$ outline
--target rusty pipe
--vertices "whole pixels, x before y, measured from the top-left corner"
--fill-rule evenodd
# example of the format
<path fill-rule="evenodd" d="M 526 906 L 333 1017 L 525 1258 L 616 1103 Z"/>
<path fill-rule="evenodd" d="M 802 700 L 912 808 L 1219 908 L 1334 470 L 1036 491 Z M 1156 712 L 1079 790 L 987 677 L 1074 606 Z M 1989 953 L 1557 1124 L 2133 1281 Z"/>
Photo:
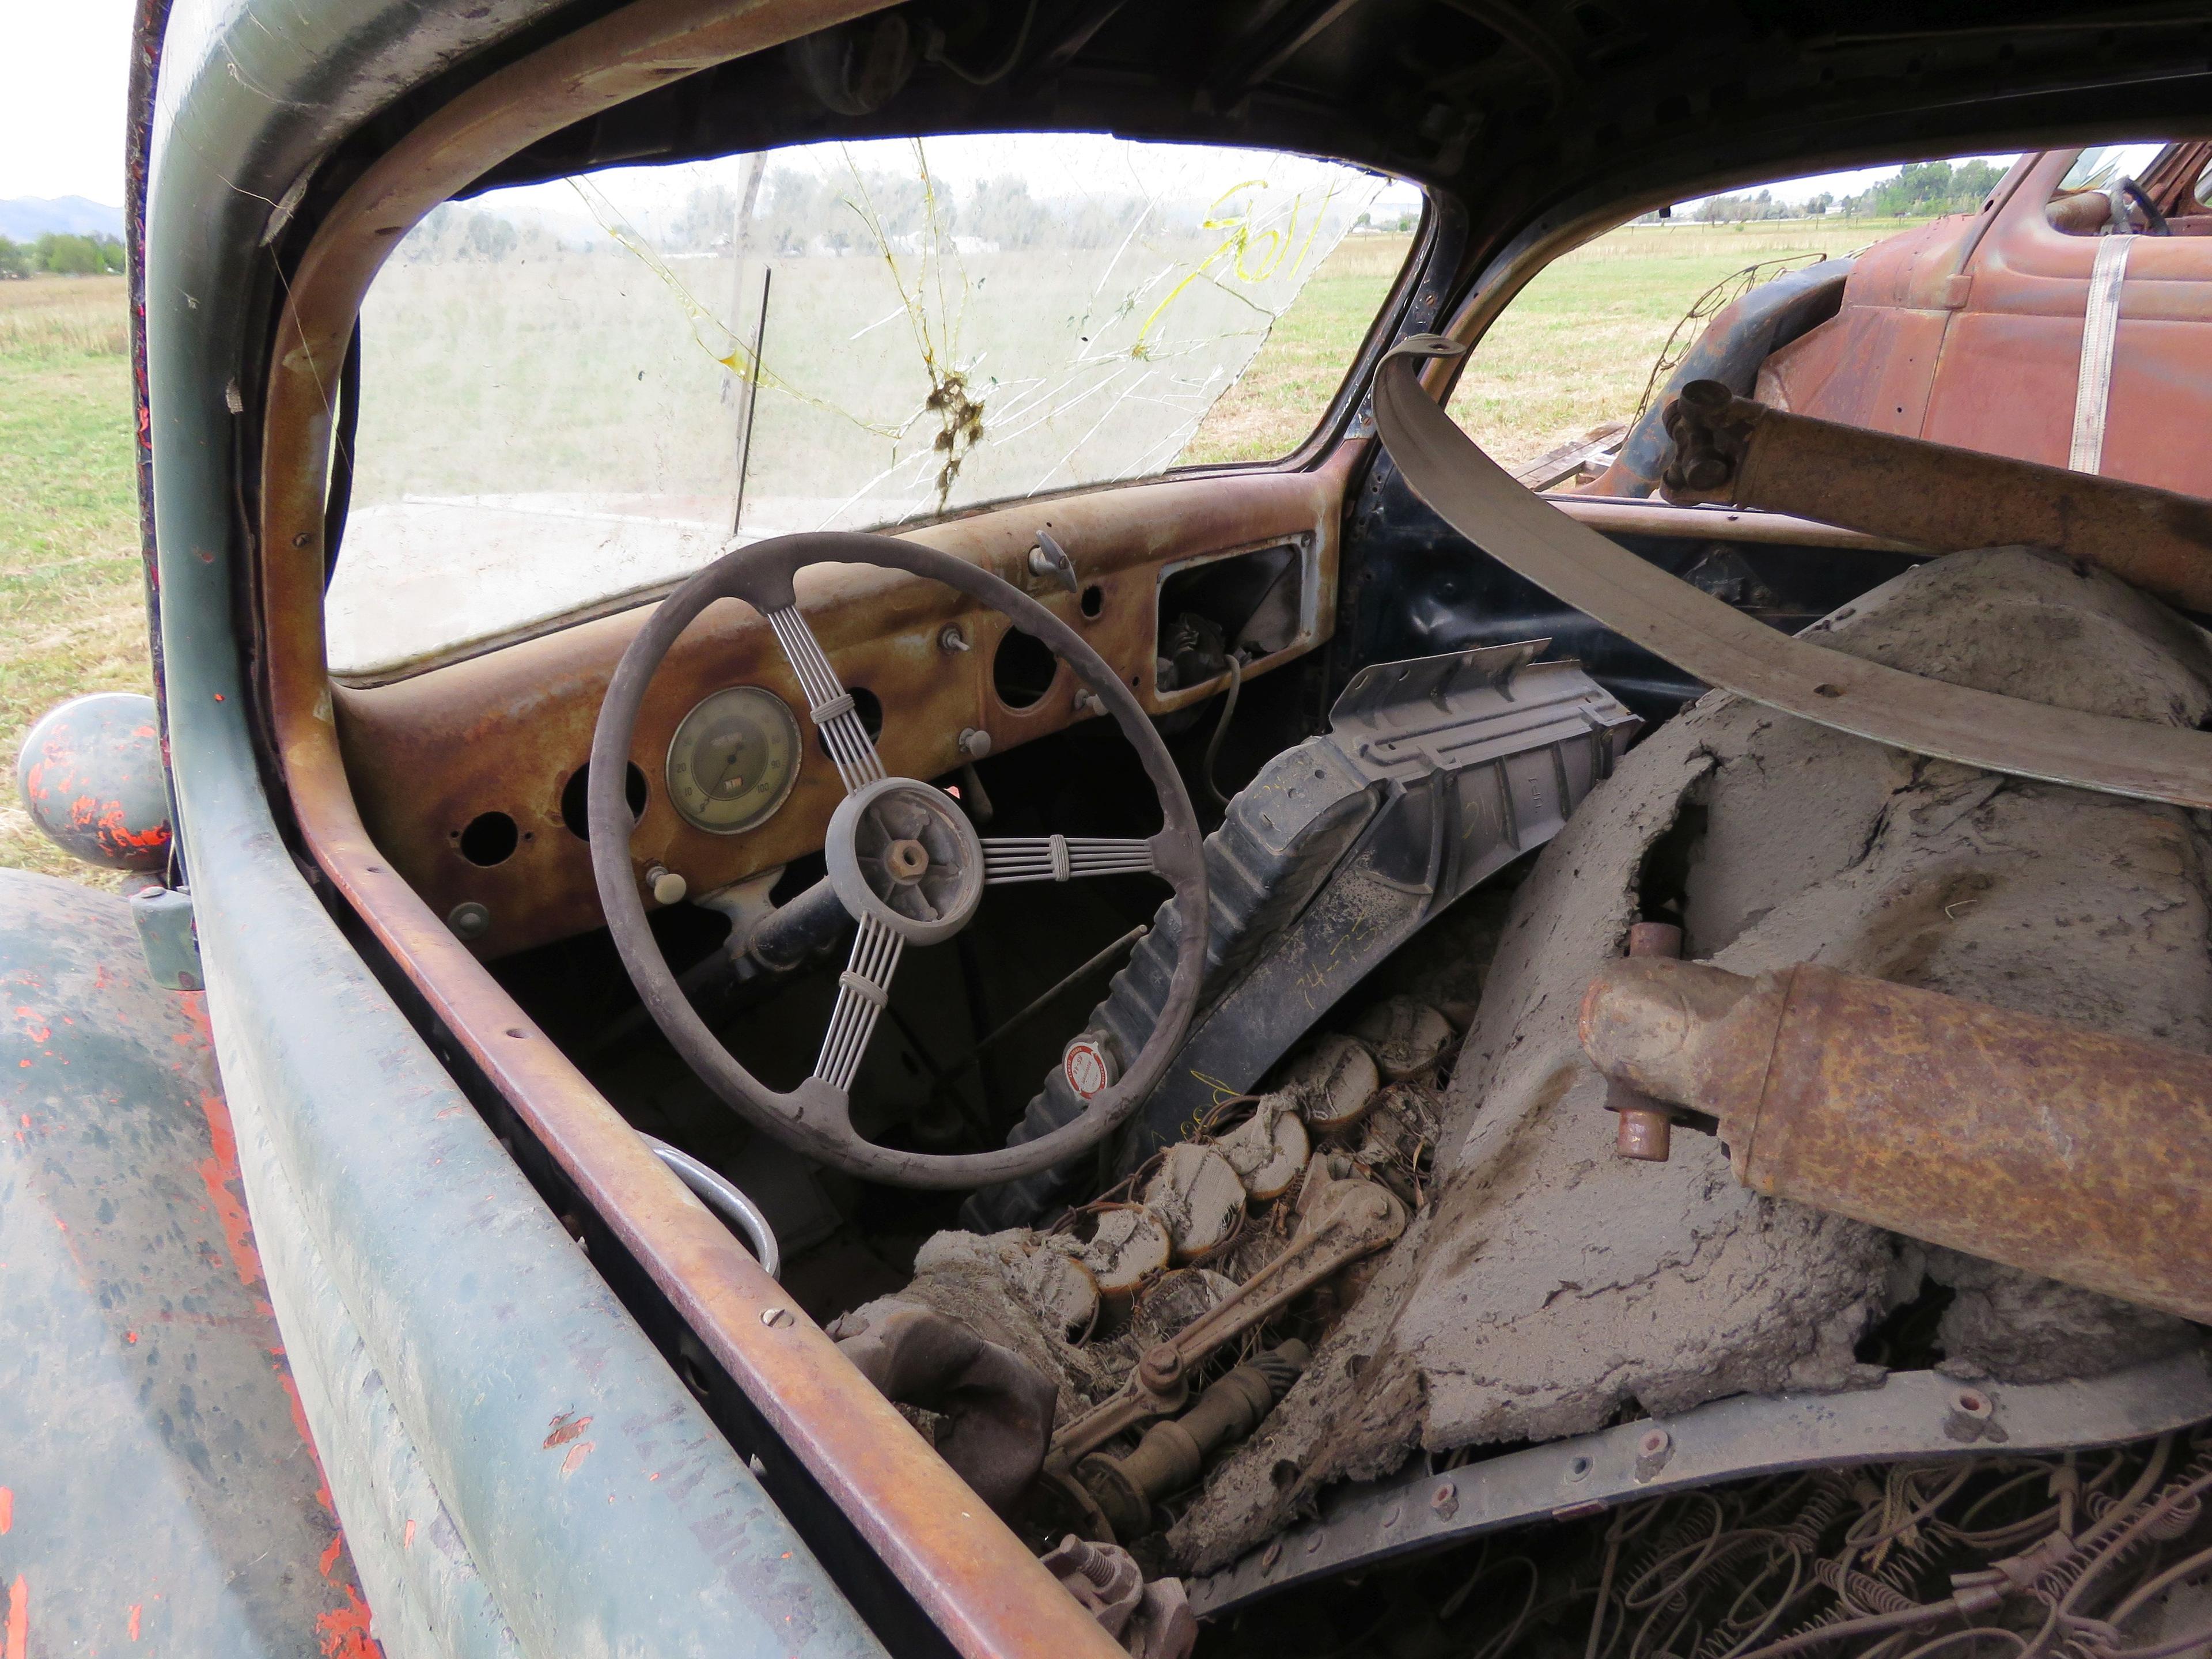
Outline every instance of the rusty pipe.
<path fill-rule="evenodd" d="M 1655 1097 L 1717 1117 L 1736 1177 L 1753 1188 L 2199 1322 L 2212 1312 L 2212 1056 L 1807 964 L 1753 979 L 1699 963 L 1632 957 L 1605 964 L 1581 1005 L 1581 1041 L 1600 1072 Z"/>
<path fill-rule="evenodd" d="M 1617 1114 L 1616 1156 L 1635 1161 L 1667 1162 L 1670 1158 L 1673 1112 L 1630 1085 L 1613 1079 L 1609 1083 L 1606 1107 Z M 1629 928 L 1626 954 L 1632 957 L 1678 958 L 1682 951 L 1683 929 L 1668 923 L 1637 922 Z"/>
<path fill-rule="evenodd" d="M 1717 502 L 1797 514 L 1942 551 L 2018 544 L 2036 546 L 2099 566 L 2148 592 L 2197 612 L 2212 611 L 2212 501 L 2152 487 L 1794 414 L 1736 396 L 1721 381 L 1702 380 L 1688 384 L 1662 416 L 1675 447 L 1660 481 L 1665 499 L 1680 504 Z"/>

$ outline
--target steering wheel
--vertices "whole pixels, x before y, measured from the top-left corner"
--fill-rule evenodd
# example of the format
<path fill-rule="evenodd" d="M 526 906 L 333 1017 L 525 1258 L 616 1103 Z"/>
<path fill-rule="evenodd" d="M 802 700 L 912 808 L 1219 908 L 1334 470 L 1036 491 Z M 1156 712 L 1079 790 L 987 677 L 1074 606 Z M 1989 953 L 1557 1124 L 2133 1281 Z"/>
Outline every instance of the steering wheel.
<path fill-rule="evenodd" d="M 755 1127 L 809 1157 L 865 1179 L 905 1188 L 963 1189 L 1031 1176 L 1091 1149 L 1122 1124 L 1156 1085 L 1182 1042 L 1197 1001 L 1209 928 L 1201 838 L 1194 809 L 1166 748 L 1127 687 L 1077 632 L 1002 578 L 942 551 L 887 537 L 846 532 L 785 536 L 730 551 L 684 583 L 660 605 L 621 658 L 595 726 L 588 781 L 589 840 L 597 886 L 612 938 L 648 1012 L 681 1056 L 715 1094 Z M 741 599 L 766 617 L 794 672 L 846 794 L 829 824 L 824 851 L 832 891 L 859 927 L 813 1073 L 788 1093 L 768 1089 L 726 1051 L 690 1005 L 650 933 L 629 842 L 634 826 L 623 786 L 641 703 L 650 681 L 679 634 L 714 600 Z M 1020 1146 L 974 1154 L 928 1154 L 884 1147 L 863 1139 L 852 1124 L 849 1094 L 906 945 L 948 940 L 973 919 L 986 886 L 1128 872 L 1152 872 L 1170 884 L 1179 939 L 1175 969 L 1149 1038 L 1120 1079 L 1094 1093 L 1076 1121 Z M 999 611 L 1066 661 L 1130 739 L 1160 801 L 1165 828 L 1148 839 L 1067 836 L 980 837 L 956 802 L 927 782 L 886 775 L 873 743 L 797 605 L 796 572 L 826 562 L 868 564 L 939 580 Z"/>

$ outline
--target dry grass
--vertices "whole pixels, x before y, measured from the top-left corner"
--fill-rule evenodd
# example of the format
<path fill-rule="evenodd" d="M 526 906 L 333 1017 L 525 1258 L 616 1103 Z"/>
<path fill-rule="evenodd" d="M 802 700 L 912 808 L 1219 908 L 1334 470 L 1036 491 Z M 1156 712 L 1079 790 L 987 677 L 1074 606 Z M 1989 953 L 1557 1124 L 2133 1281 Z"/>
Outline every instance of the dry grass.
<path fill-rule="evenodd" d="M 150 690 L 137 515 L 124 286 L 119 277 L 0 282 L 0 758 L 8 768 L 0 803 L 0 866 L 34 869 L 112 887 L 118 878 L 70 860 L 34 830 L 16 797 L 13 770 L 22 736 L 40 714 L 66 696 L 91 690 Z"/>

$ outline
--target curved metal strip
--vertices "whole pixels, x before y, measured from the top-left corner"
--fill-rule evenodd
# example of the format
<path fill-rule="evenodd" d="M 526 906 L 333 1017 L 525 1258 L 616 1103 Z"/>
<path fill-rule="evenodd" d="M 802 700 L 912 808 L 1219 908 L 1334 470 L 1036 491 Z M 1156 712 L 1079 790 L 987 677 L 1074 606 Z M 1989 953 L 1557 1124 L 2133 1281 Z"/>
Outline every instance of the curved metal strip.
<path fill-rule="evenodd" d="M 1294 1585 L 1449 1546 L 1504 1528 L 1601 1512 L 1614 1504 L 1729 1480 L 1805 1468 L 1971 1455 L 2025 1455 L 2117 1444 L 2188 1426 L 2212 1415 L 2212 1377 L 2200 1346 L 2100 1377 L 2033 1384 L 1966 1383 L 1930 1370 L 1892 1373 L 1879 1388 L 1836 1395 L 1742 1395 L 1715 1401 L 1668 1418 L 1641 1419 L 1441 1472 L 1418 1471 L 1343 1490 L 1324 1499 L 1322 1516 L 1188 1588 L 1193 1608 L 1210 1619 Z"/>
<path fill-rule="evenodd" d="M 1413 491 L 1457 532 L 1548 592 L 1707 684 L 1822 726 L 1897 747 L 2004 774 L 2191 807 L 2212 807 L 2212 740 L 2195 732 L 2070 710 L 1964 687 L 1897 670 L 1779 634 L 1583 526 L 1518 484 L 1478 447 L 1419 384 L 1422 362 L 1466 349 L 1440 336 L 1422 335 L 1395 346 L 1377 371 L 1373 406 L 1382 441 Z"/>

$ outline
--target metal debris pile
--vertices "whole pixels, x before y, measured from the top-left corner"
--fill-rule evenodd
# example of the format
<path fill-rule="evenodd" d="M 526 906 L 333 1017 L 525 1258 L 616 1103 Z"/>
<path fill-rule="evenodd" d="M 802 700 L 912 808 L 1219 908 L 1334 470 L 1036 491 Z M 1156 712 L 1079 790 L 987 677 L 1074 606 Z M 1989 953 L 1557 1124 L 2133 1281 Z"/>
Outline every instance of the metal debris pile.
<path fill-rule="evenodd" d="M 1130 1176 L 1042 1231 L 939 1234 L 920 1250 L 909 1285 L 832 1325 L 832 1335 L 855 1343 L 917 1305 L 1012 1353 L 1057 1388 L 1057 1411 L 1041 1479 L 1023 1516 L 1041 1545 L 1068 1535 L 1134 1547 L 1136 1558 L 1156 1568 L 1152 1541 L 1173 1520 L 1214 1452 L 1246 1438 L 1302 1372 L 1310 1351 L 1355 1304 L 1389 1245 L 1429 1200 L 1443 1088 L 1460 1034 L 1443 1012 L 1415 999 L 1395 996 L 1375 1006 L 1345 1030 L 1320 1036 L 1285 1061 L 1265 1093 L 1224 1097 Z"/>

